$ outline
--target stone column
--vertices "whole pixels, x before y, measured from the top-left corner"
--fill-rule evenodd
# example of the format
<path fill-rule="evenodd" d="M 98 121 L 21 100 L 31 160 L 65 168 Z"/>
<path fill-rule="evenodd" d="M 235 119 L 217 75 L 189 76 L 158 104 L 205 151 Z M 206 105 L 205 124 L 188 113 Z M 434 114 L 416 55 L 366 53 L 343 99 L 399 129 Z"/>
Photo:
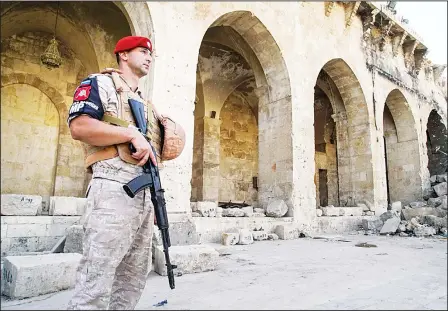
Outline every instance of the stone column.
<path fill-rule="evenodd" d="M 208 117 L 204 117 L 203 159 L 202 166 L 203 164 L 202 187 L 202 201 L 218 201 L 219 197 L 220 159 L 220 126 L 221 122 L 219 119 L 215 119 Z"/>

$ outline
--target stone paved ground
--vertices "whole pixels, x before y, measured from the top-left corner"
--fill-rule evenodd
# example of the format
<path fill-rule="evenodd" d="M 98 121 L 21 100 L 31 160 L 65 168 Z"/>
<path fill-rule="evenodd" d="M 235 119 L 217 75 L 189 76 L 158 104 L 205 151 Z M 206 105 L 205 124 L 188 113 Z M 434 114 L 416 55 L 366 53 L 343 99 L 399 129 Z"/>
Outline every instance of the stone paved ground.
<path fill-rule="evenodd" d="M 340 309 L 429 309 L 447 309 L 447 240 L 439 237 L 429 238 L 346 235 L 337 237 L 328 235 L 326 239 L 303 238 L 289 241 L 261 241 L 251 245 L 226 247 L 213 244 L 221 254 L 219 265 L 216 271 L 197 274 L 184 275 L 176 278 L 176 290 L 169 290 L 167 278 L 153 274 L 149 277 L 145 291 L 136 309 L 173 309 L 177 310 L 198 309 Z M 25 300 L 8 301 L 2 297 L 2 310 L 10 310 L 65 309 L 73 290 L 68 290 Z M 374 248 L 354 247 L 358 242 L 368 242 L 378 246 Z M 167 298 L 168 303 L 161 307 L 153 307 L 154 304 Z"/>

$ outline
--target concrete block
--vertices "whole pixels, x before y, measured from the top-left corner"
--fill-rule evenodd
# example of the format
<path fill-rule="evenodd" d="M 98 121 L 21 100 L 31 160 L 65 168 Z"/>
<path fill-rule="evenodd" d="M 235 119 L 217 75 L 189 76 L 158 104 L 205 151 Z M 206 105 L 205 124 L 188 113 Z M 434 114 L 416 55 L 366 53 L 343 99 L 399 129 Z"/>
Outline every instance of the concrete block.
<path fill-rule="evenodd" d="M 72 197 L 56 196 L 51 196 L 50 199 L 49 215 L 58 216 L 81 216 L 85 213 L 87 199 L 85 198 Z"/>
<path fill-rule="evenodd" d="M 228 232 L 222 234 L 222 244 L 227 246 L 232 245 L 236 245 L 239 241 L 239 233 Z"/>
<path fill-rule="evenodd" d="M 433 188 L 436 193 L 438 197 L 445 195 L 447 195 L 447 182 L 443 182 L 434 186 Z"/>
<path fill-rule="evenodd" d="M 291 224 L 286 224 L 288 225 L 277 225 L 274 231 L 278 235 L 279 239 L 285 240 L 296 239 L 300 236 L 299 235 L 298 228 Z"/>
<path fill-rule="evenodd" d="M 202 201 L 200 202 L 196 202 L 196 207 L 197 211 L 201 216 L 206 217 L 216 217 L 216 208 L 218 207 L 217 202 Z"/>
<path fill-rule="evenodd" d="M 323 216 L 339 216 L 340 214 L 340 209 L 336 207 L 332 207 L 326 206 L 328 207 L 322 207 Z"/>
<path fill-rule="evenodd" d="M 443 215 L 440 209 L 438 209 L 430 207 L 422 207 L 424 208 L 420 208 L 412 209 L 414 208 L 408 209 L 403 209 L 401 212 L 401 218 L 409 221 L 413 218 L 419 216 L 433 215 L 439 217 L 443 217 L 446 215 Z"/>
<path fill-rule="evenodd" d="M 170 222 L 169 227 L 170 241 L 172 246 L 181 245 L 191 245 L 199 243 L 199 236 L 196 230 L 195 224 L 191 221 L 182 221 L 180 222 Z M 156 225 L 155 230 L 160 231 Z"/>
<path fill-rule="evenodd" d="M 264 231 L 252 231 L 253 240 L 256 241 L 267 240 L 268 238 L 268 233 Z"/>
<path fill-rule="evenodd" d="M 278 199 L 270 201 L 266 209 L 266 216 L 273 217 L 282 217 L 287 213 L 288 209 L 288 207 L 284 201 L 285 200 Z"/>
<path fill-rule="evenodd" d="M 248 229 L 240 229 L 238 230 L 239 236 L 239 240 L 238 244 L 246 245 L 251 244 L 254 242 L 252 234 Z"/>
<path fill-rule="evenodd" d="M 27 256 L 7 256 L 4 260 L 4 267 L 3 276 L 5 280 L 3 294 L 11 298 L 24 298 L 31 297 L 59 291 L 70 288 L 74 286 L 76 275 L 76 270 L 81 258 L 81 254 L 69 254 L 60 253 L 56 254 L 35 255 Z"/>
<path fill-rule="evenodd" d="M 380 234 L 383 235 L 388 234 L 392 234 L 396 232 L 400 224 L 400 218 L 396 217 L 392 217 L 385 222 L 381 229 Z"/>
<path fill-rule="evenodd" d="M 196 273 L 215 270 L 218 262 L 219 254 L 214 248 L 206 245 L 183 245 L 181 246 L 173 246 L 169 248 L 169 251 L 171 263 L 177 265 L 177 267 L 174 271 L 181 274 Z M 165 263 L 165 258 L 163 250 L 163 246 L 154 246 L 154 271 L 160 275 L 166 276 L 167 275 Z"/>
<path fill-rule="evenodd" d="M 1 212 L 2 216 L 7 215 L 35 216 L 39 213 L 37 212 L 42 209 L 42 197 L 35 195 L 28 195 L 6 194 L 1 194 Z"/>
<path fill-rule="evenodd" d="M 339 207 L 340 211 L 343 210 L 345 216 L 362 216 L 363 210 L 363 208 L 361 207 Z"/>
<path fill-rule="evenodd" d="M 77 253 L 82 254 L 83 248 L 83 237 L 84 233 L 82 225 L 73 225 L 66 229 L 66 239 L 64 249 L 64 253 Z"/>

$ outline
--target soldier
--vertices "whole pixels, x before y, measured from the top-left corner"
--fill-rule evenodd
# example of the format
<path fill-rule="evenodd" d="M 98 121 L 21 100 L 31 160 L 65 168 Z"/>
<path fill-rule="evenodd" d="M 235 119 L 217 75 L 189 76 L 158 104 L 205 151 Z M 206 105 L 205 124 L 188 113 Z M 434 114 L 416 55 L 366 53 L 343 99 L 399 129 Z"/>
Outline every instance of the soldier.
<path fill-rule="evenodd" d="M 142 166 L 149 159 L 155 163 L 155 157 L 148 142 L 136 128 L 127 100 L 134 99 L 144 104 L 146 114 L 150 120 L 153 115 L 153 107 L 141 97 L 138 88 L 139 80 L 148 74 L 152 58 L 152 43 L 147 37 L 129 36 L 121 39 L 117 43 L 115 49 L 120 75 L 116 72 L 109 74 L 94 74 L 83 80 L 74 93 L 74 101 L 69 111 L 68 122 L 73 139 L 81 141 L 86 152 L 85 165 L 93 174 L 87 190 L 87 208 L 82 222 L 84 231 L 82 259 L 78 268 L 74 295 L 69 303 L 68 309 L 93 309 L 100 310 L 133 309 L 139 300 L 145 285 L 150 266 L 154 216 L 149 188 L 131 198 L 123 191 L 123 185 L 142 173 Z M 131 155 L 129 149 L 129 143 L 133 144 L 137 151 Z"/>

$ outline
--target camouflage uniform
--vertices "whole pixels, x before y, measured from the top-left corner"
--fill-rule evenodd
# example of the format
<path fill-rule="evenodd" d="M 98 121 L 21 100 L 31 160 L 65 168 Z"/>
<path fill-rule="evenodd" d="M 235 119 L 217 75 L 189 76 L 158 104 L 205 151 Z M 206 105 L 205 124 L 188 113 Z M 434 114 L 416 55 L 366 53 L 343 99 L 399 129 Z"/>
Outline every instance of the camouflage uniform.
<path fill-rule="evenodd" d="M 87 208 L 82 220 L 84 232 L 83 243 L 83 255 L 78 269 L 74 296 L 69 303 L 68 309 L 102 310 L 109 309 L 134 309 L 142 294 L 151 265 L 151 245 L 153 232 L 154 214 L 149 189 L 142 191 L 133 198 L 128 197 L 121 186 L 142 173 L 142 168 L 125 162 L 118 157 L 96 162 L 92 166 L 92 179 L 87 190 Z M 79 98 L 76 97 L 79 92 L 75 92 L 75 99 L 69 114 L 68 122 L 80 115 L 86 114 L 99 120 L 105 111 L 117 116 L 119 105 L 119 100 L 112 79 L 107 75 L 92 75 L 81 83 L 77 90 L 82 87 L 86 80 L 90 79 L 91 90 Z M 84 102 L 80 110 L 79 102 Z"/>

